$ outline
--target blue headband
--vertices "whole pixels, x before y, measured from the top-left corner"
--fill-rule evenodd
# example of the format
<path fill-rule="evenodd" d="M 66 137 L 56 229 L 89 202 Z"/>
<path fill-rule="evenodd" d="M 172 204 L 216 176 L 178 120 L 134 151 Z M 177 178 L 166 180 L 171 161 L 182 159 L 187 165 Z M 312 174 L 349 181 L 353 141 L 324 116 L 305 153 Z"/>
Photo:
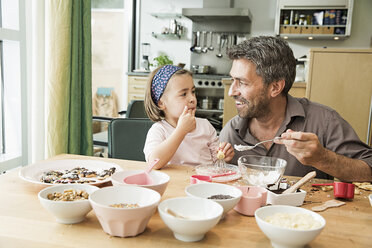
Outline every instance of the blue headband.
<path fill-rule="evenodd" d="M 158 71 L 155 75 L 152 80 L 151 89 L 151 95 L 152 99 L 157 106 L 159 100 L 163 93 L 169 80 L 176 71 L 183 69 L 181 68 L 176 66 L 170 65 L 166 65 L 161 68 Z"/>

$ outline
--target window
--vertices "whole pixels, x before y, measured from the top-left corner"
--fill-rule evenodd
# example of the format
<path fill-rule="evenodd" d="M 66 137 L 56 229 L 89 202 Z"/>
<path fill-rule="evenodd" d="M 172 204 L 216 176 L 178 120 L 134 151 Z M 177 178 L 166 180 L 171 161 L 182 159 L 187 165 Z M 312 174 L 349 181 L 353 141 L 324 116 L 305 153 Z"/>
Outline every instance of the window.
<path fill-rule="evenodd" d="M 26 29 L 25 0 L 0 0 L 0 81 L 0 140 L 0 172 L 28 163 L 27 142 L 27 94 L 26 71 Z"/>

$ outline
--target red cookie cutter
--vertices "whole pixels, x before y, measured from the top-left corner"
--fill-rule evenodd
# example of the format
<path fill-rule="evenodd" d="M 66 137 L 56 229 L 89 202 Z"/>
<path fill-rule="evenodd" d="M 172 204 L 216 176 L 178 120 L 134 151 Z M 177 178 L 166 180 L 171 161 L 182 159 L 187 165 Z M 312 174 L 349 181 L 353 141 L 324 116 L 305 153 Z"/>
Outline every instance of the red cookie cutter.
<path fill-rule="evenodd" d="M 326 183 L 316 184 L 312 184 L 312 186 L 333 186 L 334 190 L 334 196 L 337 198 L 353 199 L 354 197 L 354 193 L 355 185 L 351 183 L 337 182 L 333 182 L 335 183 Z"/>

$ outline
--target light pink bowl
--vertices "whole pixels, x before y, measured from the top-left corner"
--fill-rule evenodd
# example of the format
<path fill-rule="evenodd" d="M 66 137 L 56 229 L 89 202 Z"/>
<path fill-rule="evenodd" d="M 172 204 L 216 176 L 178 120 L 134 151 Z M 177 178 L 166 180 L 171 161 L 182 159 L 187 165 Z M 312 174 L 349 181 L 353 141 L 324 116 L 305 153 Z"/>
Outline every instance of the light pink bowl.
<path fill-rule="evenodd" d="M 153 179 L 154 183 L 150 185 L 135 185 L 142 187 L 150 189 L 157 191 L 160 195 L 163 195 L 169 182 L 170 178 L 167 174 L 159 171 L 156 171 L 152 170 L 149 174 L 152 179 Z M 124 170 L 126 171 L 121 171 L 114 173 L 111 177 L 112 184 L 115 186 L 134 186 L 131 184 L 127 184 L 123 181 L 125 177 L 143 172 L 143 170 Z"/>
<path fill-rule="evenodd" d="M 234 208 L 236 211 L 244 215 L 253 216 L 254 216 L 255 211 L 262 206 L 266 206 L 267 196 L 267 189 L 257 186 L 235 186 L 238 188 L 242 191 L 242 196 L 240 200 L 236 206 Z"/>
<path fill-rule="evenodd" d="M 104 231 L 113 236 L 126 237 L 138 235 L 144 231 L 148 222 L 155 211 L 161 197 L 159 193 L 153 190 L 141 187 L 131 186 L 125 187 L 106 187 L 96 191 L 89 196 L 89 200 L 98 219 Z M 109 204 L 128 203 L 134 204 L 137 203 L 140 207 L 131 209 L 110 207 Z"/>

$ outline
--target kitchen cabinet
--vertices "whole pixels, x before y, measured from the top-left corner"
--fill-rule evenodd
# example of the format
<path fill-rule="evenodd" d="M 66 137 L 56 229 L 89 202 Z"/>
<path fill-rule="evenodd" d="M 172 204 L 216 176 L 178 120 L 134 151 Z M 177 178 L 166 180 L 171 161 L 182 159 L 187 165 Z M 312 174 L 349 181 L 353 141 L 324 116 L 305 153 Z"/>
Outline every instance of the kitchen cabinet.
<path fill-rule="evenodd" d="M 225 126 L 227 122 L 235 116 L 237 115 L 237 110 L 235 104 L 235 100 L 231 97 L 228 96 L 228 92 L 232 83 L 230 78 L 226 78 L 222 80 L 222 82 L 225 86 L 224 91 L 224 101 L 223 122 L 223 126 Z M 289 92 L 290 95 L 294 97 L 301 98 L 305 97 L 306 93 L 306 86 L 307 86 L 306 82 L 295 82 Z"/>
<path fill-rule="evenodd" d="M 299 0 L 278 0 L 277 5 L 275 24 L 275 34 L 286 39 L 332 39 L 337 40 L 346 38 L 350 36 L 353 7 L 353 0 L 315 0 L 311 1 Z"/>
<path fill-rule="evenodd" d="M 145 76 L 128 76 L 128 105 L 131 100 L 144 100 L 145 95 L 145 91 L 147 82 L 147 77 Z"/>
<path fill-rule="evenodd" d="M 311 49 L 310 54 L 308 84 L 306 95 L 312 101 L 326 105 L 336 110 L 344 119 L 350 123 L 362 141 L 371 144 L 371 127 L 372 95 L 372 49 Z"/>

